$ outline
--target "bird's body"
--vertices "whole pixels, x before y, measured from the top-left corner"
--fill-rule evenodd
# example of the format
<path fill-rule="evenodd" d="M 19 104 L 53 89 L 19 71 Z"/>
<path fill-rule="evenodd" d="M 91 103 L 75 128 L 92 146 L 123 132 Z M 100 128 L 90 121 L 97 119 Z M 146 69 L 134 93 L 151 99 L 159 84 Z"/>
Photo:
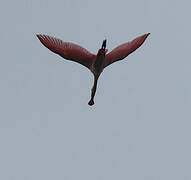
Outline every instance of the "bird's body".
<path fill-rule="evenodd" d="M 94 63 L 92 63 L 92 66 L 90 68 L 91 72 L 96 76 L 99 76 L 103 70 L 104 63 L 105 57 L 105 56 L 101 54 L 101 55 L 96 56 Z"/>
<path fill-rule="evenodd" d="M 98 79 L 104 68 L 111 64 L 115 62 L 123 59 L 142 45 L 150 33 L 147 33 L 134 39 L 133 41 L 125 43 L 117 47 L 107 54 L 106 44 L 106 40 L 103 41 L 101 49 L 99 49 L 97 55 L 95 55 L 91 53 L 82 47 L 73 43 L 65 42 L 59 39 L 45 35 L 37 35 L 37 36 L 43 45 L 53 52 L 58 54 L 62 57 L 68 60 L 71 60 L 81 64 L 88 68 L 93 74 L 94 76 L 94 84 L 92 88 L 91 98 L 88 104 L 93 106 L 94 102 L 94 98 L 97 86 L 97 83 Z"/>

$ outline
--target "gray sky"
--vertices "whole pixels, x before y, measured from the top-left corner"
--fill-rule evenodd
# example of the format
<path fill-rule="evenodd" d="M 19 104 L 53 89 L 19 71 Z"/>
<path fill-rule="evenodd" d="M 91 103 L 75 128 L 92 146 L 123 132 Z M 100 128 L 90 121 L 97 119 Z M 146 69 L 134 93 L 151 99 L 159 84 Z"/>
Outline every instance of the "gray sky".
<path fill-rule="evenodd" d="M 5 180 L 91 180 L 190 180 L 191 176 L 191 130 L 191 87 L 190 83 L 191 71 L 190 50 L 191 14 L 190 10 L 191 2 L 186 0 L 147 0 L 143 1 L 137 0 L 102 0 L 90 1 L 84 0 L 80 1 L 74 0 L 2 0 L 0 8 L 1 27 L 0 32 L 0 80 L 1 84 L 0 103 L 0 179 Z M 109 50 L 119 45 L 147 32 L 151 34 L 142 47 L 122 61 L 109 66 L 100 77 L 94 107 L 87 106 L 93 81 L 93 77 L 89 70 L 78 64 L 67 61 L 54 54 L 44 47 L 35 36 L 36 33 L 48 34 L 62 39 L 80 44 L 95 54 L 105 37 L 109 40 L 107 46 Z"/>

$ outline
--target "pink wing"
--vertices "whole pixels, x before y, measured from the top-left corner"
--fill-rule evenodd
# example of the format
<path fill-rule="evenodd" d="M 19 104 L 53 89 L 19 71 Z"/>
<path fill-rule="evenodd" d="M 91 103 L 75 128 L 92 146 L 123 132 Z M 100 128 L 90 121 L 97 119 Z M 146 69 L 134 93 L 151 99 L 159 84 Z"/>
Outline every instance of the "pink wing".
<path fill-rule="evenodd" d="M 123 59 L 138 48 L 142 45 L 150 33 L 148 33 L 138 37 L 130 42 L 125 43 L 117 47 L 107 54 L 105 58 L 105 63 L 104 67 L 105 67 L 115 62 Z"/>
<path fill-rule="evenodd" d="M 58 54 L 65 59 L 77 62 L 85 66 L 90 69 L 91 66 L 96 55 L 93 54 L 88 51 L 84 48 L 80 46 L 73 43 L 65 42 L 62 41 L 62 40 L 46 35 L 42 35 L 38 34 L 37 36 L 43 45 L 53 52 L 57 54 Z"/>

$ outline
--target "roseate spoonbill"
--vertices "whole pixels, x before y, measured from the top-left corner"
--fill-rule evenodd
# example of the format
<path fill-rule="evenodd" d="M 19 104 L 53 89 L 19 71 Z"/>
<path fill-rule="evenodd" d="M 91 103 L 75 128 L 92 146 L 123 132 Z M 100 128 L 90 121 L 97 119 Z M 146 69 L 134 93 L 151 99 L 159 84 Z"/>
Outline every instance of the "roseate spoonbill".
<path fill-rule="evenodd" d="M 98 79 L 104 68 L 111 64 L 115 62 L 123 59 L 142 45 L 150 33 L 149 33 L 142 35 L 129 42 L 123 44 L 117 47 L 107 54 L 106 44 L 106 40 L 103 40 L 102 47 L 98 51 L 97 55 L 95 55 L 91 53 L 87 50 L 80 46 L 76 44 L 68 42 L 64 42 L 61 40 L 47 35 L 43 35 L 37 34 L 37 36 L 41 43 L 50 50 L 55 53 L 59 55 L 65 59 L 73 61 L 81 64 L 88 68 L 93 74 L 94 76 L 94 83 L 91 92 L 91 98 L 88 104 L 91 106 L 94 104 L 94 98 L 97 86 Z"/>

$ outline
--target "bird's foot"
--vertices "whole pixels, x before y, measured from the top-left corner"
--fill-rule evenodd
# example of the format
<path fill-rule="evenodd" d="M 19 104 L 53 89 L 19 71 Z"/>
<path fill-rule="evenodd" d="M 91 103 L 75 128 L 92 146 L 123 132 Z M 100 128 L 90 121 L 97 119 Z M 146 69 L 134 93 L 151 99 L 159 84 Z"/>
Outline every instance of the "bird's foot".
<path fill-rule="evenodd" d="M 92 98 L 88 103 L 88 105 L 92 106 L 93 104 L 94 106 L 94 100 Z"/>

